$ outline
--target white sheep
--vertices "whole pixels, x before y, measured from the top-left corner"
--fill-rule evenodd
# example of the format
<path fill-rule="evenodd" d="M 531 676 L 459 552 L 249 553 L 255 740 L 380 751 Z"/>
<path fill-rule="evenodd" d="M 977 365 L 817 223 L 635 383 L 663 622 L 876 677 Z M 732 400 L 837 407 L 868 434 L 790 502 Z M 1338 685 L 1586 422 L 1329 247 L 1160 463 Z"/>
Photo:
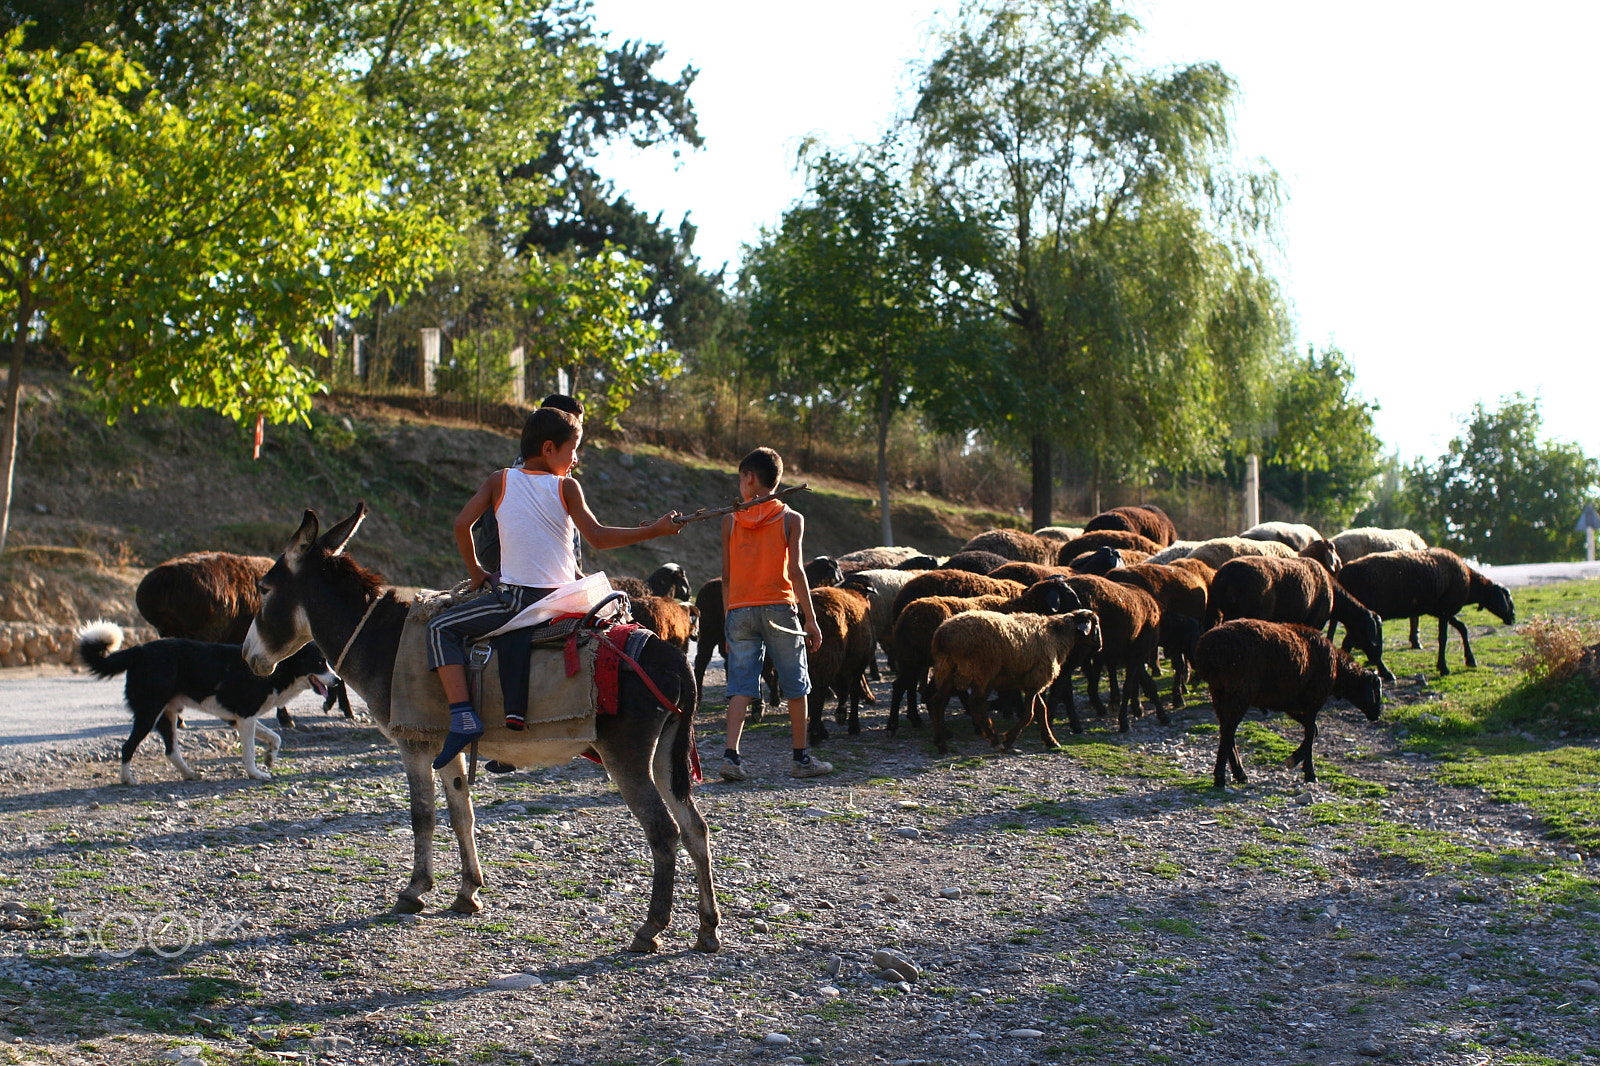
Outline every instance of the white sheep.
<path fill-rule="evenodd" d="M 934 635 L 932 649 L 935 696 L 929 707 L 935 742 L 941 752 L 948 752 L 948 738 L 943 715 L 951 696 L 962 691 L 981 732 L 996 748 L 1011 746 L 1037 713 L 1045 745 L 1056 747 L 1044 694 L 1060 672 L 1081 664 L 1101 649 L 1100 623 L 1094 611 L 1078 610 L 1058 615 L 1012 614 L 980 610 L 955 615 L 941 625 Z M 1020 723 L 1000 741 L 985 709 L 990 690 L 1003 688 L 1020 690 L 1026 707 Z"/>
<path fill-rule="evenodd" d="M 1305 524 L 1274 521 L 1260 523 L 1238 534 L 1247 539 L 1274 541 L 1288 545 L 1297 552 L 1302 551 L 1312 542 L 1322 539 L 1321 535 L 1315 528 Z"/>
<path fill-rule="evenodd" d="M 1203 562 L 1215 569 L 1220 567 L 1226 562 L 1243 555 L 1254 555 L 1292 557 L 1297 554 L 1295 549 L 1277 541 L 1248 539 L 1243 537 L 1223 537 L 1205 541 L 1195 547 L 1186 557 Z"/>
<path fill-rule="evenodd" d="M 1164 565 L 1168 565 L 1175 560 L 1188 557 L 1190 553 L 1205 541 L 1193 540 L 1180 540 L 1175 542 L 1149 558 L 1144 562 Z"/>
<path fill-rule="evenodd" d="M 891 569 L 923 553 L 916 548 L 905 546 L 882 546 L 857 550 L 837 557 L 837 561 L 842 571 L 847 574 L 872 569 Z"/>
<path fill-rule="evenodd" d="M 1392 551 L 1424 551 L 1429 547 L 1420 535 L 1409 529 L 1387 529 L 1376 527 L 1360 527 L 1343 531 L 1330 538 L 1343 561 L 1347 563 L 1369 554 Z"/>
<path fill-rule="evenodd" d="M 1042 539 L 1062 543 L 1077 539 L 1083 535 L 1084 531 L 1082 527 L 1048 526 L 1033 531 L 1033 535 Z"/>
<path fill-rule="evenodd" d="M 892 608 L 897 595 L 909 581 L 925 571 L 886 569 L 868 569 L 848 573 L 840 587 L 857 589 L 867 597 L 870 607 L 870 620 L 875 641 L 883 648 L 891 666 L 895 665 L 895 655 L 892 642 L 894 618 Z"/>

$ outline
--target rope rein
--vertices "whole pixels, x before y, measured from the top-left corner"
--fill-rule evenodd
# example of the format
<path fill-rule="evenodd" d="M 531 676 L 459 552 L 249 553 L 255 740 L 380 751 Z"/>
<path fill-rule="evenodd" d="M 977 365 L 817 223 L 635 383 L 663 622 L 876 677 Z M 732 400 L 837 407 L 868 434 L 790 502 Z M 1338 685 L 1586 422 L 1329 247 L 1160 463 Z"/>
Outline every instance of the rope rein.
<path fill-rule="evenodd" d="M 365 625 L 379 602 L 386 597 L 387 592 L 379 592 L 371 601 L 355 629 L 341 651 L 340 655 L 333 665 L 333 672 L 342 676 L 342 666 L 357 637 L 361 634 Z"/>

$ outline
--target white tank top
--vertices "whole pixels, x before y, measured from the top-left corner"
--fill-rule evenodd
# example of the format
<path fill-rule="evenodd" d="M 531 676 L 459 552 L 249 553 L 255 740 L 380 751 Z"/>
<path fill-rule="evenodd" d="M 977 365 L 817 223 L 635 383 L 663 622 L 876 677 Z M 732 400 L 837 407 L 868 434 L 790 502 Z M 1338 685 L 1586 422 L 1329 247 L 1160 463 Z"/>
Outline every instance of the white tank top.
<path fill-rule="evenodd" d="M 543 473 L 530 473 L 518 468 L 509 468 L 505 471 L 503 496 L 496 510 L 501 549 L 501 582 L 515 585 L 549 588 L 575 581 L 574 526 L 560 496 L 564 477 Z"/>

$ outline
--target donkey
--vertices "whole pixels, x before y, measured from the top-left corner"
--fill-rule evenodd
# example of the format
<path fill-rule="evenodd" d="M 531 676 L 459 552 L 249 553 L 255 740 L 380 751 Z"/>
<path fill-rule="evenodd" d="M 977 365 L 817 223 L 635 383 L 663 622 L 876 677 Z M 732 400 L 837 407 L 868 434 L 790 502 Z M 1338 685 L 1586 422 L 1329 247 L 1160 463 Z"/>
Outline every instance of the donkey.
<path fill-rule="evenodd" d="M 414 846 L 412 877 L 399 896 L 395 911 L 412 914 L 424 909 L 420 898 L 433 887 L 432 840 L 436 822 L 436 796 L 431 763 L 443 743 L 410 741 L 391 732 L 391 678 L 408 606 L 383 587 L 381 576 L 362 567 L 343 553 L 368 511 L 362 501 L 354 512 L 319 537 L 318 517 L 310 509 L 285 551 L 260 581 L 261 605 L 243 644 L 243 655 L 255 673 L 262 674 L 310 640 L 327 649 L 342 649 L 342 673 L 366 702 L 374 721 L 399 749 L 407 777 Z M 671 918 L 677 847 L 681 839 L 694 866 L 699 891 L 696 951 L 715 952 L 721 948 L 707 826 L 691 794 L 690 750 L 697 689 L 684 654 L 652 636 L 638 658 L 662 692 L 676 695 L 683 713 L 661 708 L 638 678 L 623 672 L 617 714 L 599 715 L 592 748 L 643 827 L 653 854 L 653 881 L 647 919 L 634 936 L 630 951 L 655 951 Z M 441 771 L 451 822 L 461 854 L 462 885 L 450 909 L 463 914 L 478 913 L 483 880 L 474 839 L 474 819 L 463 753 Z"/>

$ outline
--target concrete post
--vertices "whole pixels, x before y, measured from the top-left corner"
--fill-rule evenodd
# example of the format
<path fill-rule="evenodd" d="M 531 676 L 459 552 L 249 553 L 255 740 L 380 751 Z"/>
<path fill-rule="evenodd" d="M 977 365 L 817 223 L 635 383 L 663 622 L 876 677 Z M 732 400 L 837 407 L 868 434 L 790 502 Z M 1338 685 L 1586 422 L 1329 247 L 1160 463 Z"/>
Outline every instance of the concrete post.
<path fill-rule="evenodd" d="M 364 335 L 352 335 L 351 366 L 352 380 L 358 382 L 362 380 L 364 367 Z"/>
<path fill-rule="evenodd" d="M 525 351 L 524 347 L 519 345 L 511 350 L 508 357 L 511 374 L 511 402 L 517 405 L 526 405 Z"/>
<path fill-rule="evenodd" d="M 423 328 L 421 332 L 422 366 L 422 386 L 424 395 L 434 395 L 436 388 L 436 375 L 440 357 L 441 331 L 436 328 Z"/>
<path fill-rule="evenodd" d="M 1249 529 L 1259 524 L 1259 462 L 1257 454 L 1247 455 L 1243 505 L 1244 513 L 1244 528 Z"/>

